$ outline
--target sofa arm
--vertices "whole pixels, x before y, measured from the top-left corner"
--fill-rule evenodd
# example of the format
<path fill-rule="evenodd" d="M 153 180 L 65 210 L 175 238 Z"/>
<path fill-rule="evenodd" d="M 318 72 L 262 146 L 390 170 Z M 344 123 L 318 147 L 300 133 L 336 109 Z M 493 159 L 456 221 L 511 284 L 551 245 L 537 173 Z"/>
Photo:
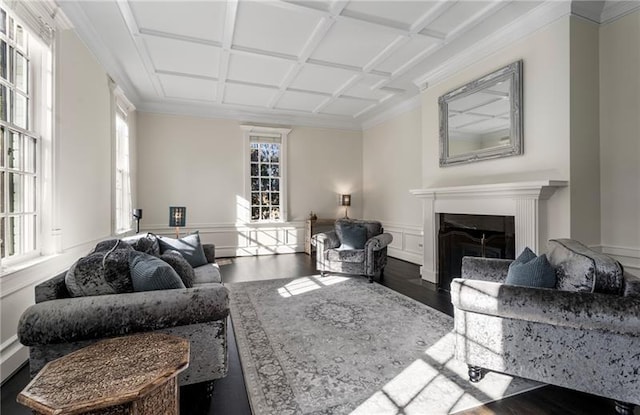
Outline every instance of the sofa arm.
<path fill-rule="evenodd" d="M 311 242 L 317 249 L 319 253 L 325 250 L 339 247 L 341 243 L 335 231 L 327 231 L 329 232 L 320 233 L 313 235 Z"/>
<path fill-rule="evenodd" d="M 509 266 L 513 260 L 475 257 L 463 257 L 462 262 L 461 274 L 462 278 L 467 279 L 500 282 L 504 282 L 507 276 Z"/>
<path fill-rule="evenodd" d="M 609 294 L 563 291 L 552 289 L 506 285 L 494 282 L 456 278 L 451 282 L 451 300 L 455 309 L 475 313 L 516 320 L 529 321 L 557 326 L 569 327 L 585 330 L 603 330 L 603 331 L 637 335 L 640 331 L 640 297 L 625 297 Z"/>
<path fill-rule="evenodd" d="M 215 245 L 213 244 L 203 244 L 203 249 L 208 263 L 214 263 L 216 262 L 215 251 Z"/>
<path fill-rule="evenodd" d="M 18 326 L 18 336 L 22 344 L 28 346 L 75 342 L 156 330 L 164 328 L 215 321 L 226 318 L 229 313 L 229 294 L 227 288 L 219 284 L 207 284 L 209 285 L 190 288 L 71 298 L 48 301 L 30 306 L 21 316 Z"/>
<path fill-rule="evenodd" d="M 624 274 L 624 296 L 632 297 L 636 297 L 640 298 L 640 278 L 638 278 L 628 274 Z"/>
<path fill-rule="evenodd" d="M 373 237 L 366 241 L 364 249 L 368 253 L 370 248 L 373 251 L 378 251 L 386 247 L 393 241 L 393 236 L 388 233 L 383 233 Z"/>

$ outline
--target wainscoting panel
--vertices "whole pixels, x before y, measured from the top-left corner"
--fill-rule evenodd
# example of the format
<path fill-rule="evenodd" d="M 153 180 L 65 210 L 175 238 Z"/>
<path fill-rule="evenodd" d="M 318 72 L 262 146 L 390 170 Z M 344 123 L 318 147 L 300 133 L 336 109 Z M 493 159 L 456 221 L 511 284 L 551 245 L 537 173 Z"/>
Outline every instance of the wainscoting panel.
<path fill-rule="evenodd" d="M 423 260 L 423 234 L 421 226 L 409 225 L 392 222 L 383 222 L 384 230 L 393 236 L 393 241 L 388 247 L 388 255 L 392 257 L 404 260 L 413 263 L 421 265 Z"/>
<path fill-rule="evenodd" d="M 597 250 L 612 257 L 621 263 L 626 273 L 633 275 L 640 278 L 640 248 L 623 247 L 606 245 L 600 245 L 596 246 L 592 246 L 592 248 Z"/>

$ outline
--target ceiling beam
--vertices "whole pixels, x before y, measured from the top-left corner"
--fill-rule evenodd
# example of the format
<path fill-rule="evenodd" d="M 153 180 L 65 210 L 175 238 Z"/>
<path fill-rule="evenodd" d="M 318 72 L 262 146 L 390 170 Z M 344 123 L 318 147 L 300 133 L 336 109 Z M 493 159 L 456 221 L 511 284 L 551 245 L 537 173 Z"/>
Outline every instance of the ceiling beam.
<path fill-rule="evenodd" d="M 217 94 L 216 101 L 223 104 L 226 85 L 232 42 L 234 34 L 237 14 L 238 2 L 237 0 L 228 0 L 226 3 L 226 8 L 224 28 L 223 32 L 222 49 L 219 65 L 219 80 L 217 86 Z"/>

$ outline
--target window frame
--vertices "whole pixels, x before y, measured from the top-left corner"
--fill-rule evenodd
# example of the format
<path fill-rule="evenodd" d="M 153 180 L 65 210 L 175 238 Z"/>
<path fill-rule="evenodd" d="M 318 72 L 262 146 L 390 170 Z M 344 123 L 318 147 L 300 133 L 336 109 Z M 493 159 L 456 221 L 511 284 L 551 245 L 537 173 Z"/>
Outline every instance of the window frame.
<path fill-rule="evenodd" d="M 122 89 L 115 84 L 113 80 L 109 79 L 112 93 L 112 156 L 112 231 L 114 235 L 123 235 L 130 232 L 134 229 L 134 223 L 132 214 L 133 204 L 132 162 L 131 164 L 132 147 L 130 113 L 136 109 L 131 102 L 126 98 Z M 119 164 L 120 155 L 119 152 L 118 117 L 123 119 L 127 128 L 127 152 L 128 168 L 127 172 L 128 184 L 128 209 L 125 202 L 123 207 L 119 207 L 119 197 L 126 198 L 126 185 L 121 189 L 117 189 L 118 177 L 120 173 Z M 123 227 L 119 226 L 121 220 L 126 225 Z"/>
<path fill-rule="evenodd" d="M 48 85 L 43 84 L 39 78 L 46 69 L 45 65 L 49 64 L 43 55 L 35 60 L 32 52 L 39 54 L 42 47 L 33 43 L 40 40 L 30 27 L 24 24 L 14 10 L 0 3 L 4 15 L 6 32 L 0 34 L 0 39 L 4 42 L 7 70 L 6 77 L 0 77 L 0 83 L 5 89 L 6 120 L 0 119 L 3 163 L 0 169 L 4 174 L 2 186 L 4 190 L 2 196 L 3 210 L 0 214 L 0 218 L 5 219 L 5 226 L 0 235 L 2 246 L 0 253 L 3 265 L 12 265 L 33 259 L 41 254 L 43 244 L 42 223 L 43 218 L 42 163 L 42 136 L 38 131 L 45 128 L 47 114 L 38 112 L 42 110 L 42 104 L 36 105 L 34 98 L 46 99 Z M 21 177 L 23 194 L 19 196 L 23 205 L 18 211 L 10 212 L 9 205 L 9 174 L 16 174 Z M 7 236 L 9 219 L 20 218 L 20 239 L 18 253 L 8 256 Z M 12 140 L 11 135 L 17 135 L 20 144 L 18 149 L 20 161 L 18 167 L 9 166 L 8 143 Z M 16 124 L 16 95 L 26 98 L 25 125 Z M 22 89 L 17 80 L 18 55 L 22 56 L 26 64 L 26 73 L 24 79 L 26 89 Z M 17 40 L 18 27 L 22 30 L 23 40 L 22 44 Z M 34 222 L 25 227 L 26 217 L 31 217 Z M 29 163 L 33 163 L 33 169 L 27 168 Z M 32 204 L 31 208 L 23 206 L 26 203 Z M 33 184 L 27 185 L 27 181 L 32 180 Z M 29 148 L 30 154 L 24 153 Z M 24 192 L 28 187 L 30 192 Z"/>
<path fill-rule="evenodd" d="M 244 198 L 246 202 L 246 206 L 245 213 L 241 219 L 246 223 L 257 224 L 284 223 L 288 221 L 288 202 L 287 157 L 287 147 L 288 135 L 292 130 L 288 128 L 280 128 L 249 125 L 242 125 L 241 128 L 244 132 L 243 161 L 244 183 Z M 280 185 L 279 194 L 280 215 L 279 219 L 264 219 L 253 220 L 251 217 L 251 157 L 250 158 L 252 137 L 266 137 L 280 139 L 280 157 L 279 161 L 280 177 L 279 175 Z"/>

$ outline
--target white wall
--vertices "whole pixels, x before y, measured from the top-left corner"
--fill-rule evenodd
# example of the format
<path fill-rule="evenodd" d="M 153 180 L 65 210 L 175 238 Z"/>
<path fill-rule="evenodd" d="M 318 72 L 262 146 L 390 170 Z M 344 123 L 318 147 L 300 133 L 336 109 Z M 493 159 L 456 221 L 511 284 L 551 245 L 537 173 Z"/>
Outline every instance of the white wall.
<path fill-rule="evenodd" d="M 425 90 L 422 95 L 422 146 L 422 187 L 434 187 L 509 182 L 543 179 L 570 180 L 570 35 L 570 19 L 566 16 L 529 36 L 474 64 L 444 81 Z M 439 138 L 438 97 L 471 81 L 519 59 L 523 60 L 524 155 L 440 168 L 439 163 Z M 547 237 L 566 237 L 570 235 L 570 202 L 568 189 L 559 189 L 547 203 L 549 221 L 541 232 Z"/>
<path fill-rule="evenodd" d="M 16 337 L 18 320 L 23 311 L 34 302 L 34 286 L 67 268 L 73 261 L 90 250 L 98 241 L 111 235 L 111 141 L 110 98 L 106 74 L 78 38 L 73 31 L 58 31 L 55 49 L 55 132 L 54 136 L 55 150 L 52 176 L 54 180 L 52 207 L 46 207 L 54 212 L 52 228 L 42 230 L 51 235 L 52 247 L 44 247 L 47 252 L 55 251 L 58 255 L 42 258 L 29 266 L 16 270 L 9 270 L 0 277 L 1 341 L 1 376 L 2 382 L 27 359 L 27 348 L 21 346 Z"/>
<path fill-rule="evenodd" d="M 599 91 L 597 87 L 599 80 L 599 56 L 598 33 L 599 25 L 572 16 L 570 31 L 570 155 L 570 237 L 592 246 L 600 244 L 600 171 L 599 148 Z"/>
<path fill-rule="evenodd" d="M 418 107 L 392 119 L 363 131 L 363 177 L 364 201 L 364 217 L 382 221 L 385 230 L 393 235 L 394 239 L 389 248 L 389 255 L 419 264 L 422 264 L 422 202 L 410 194 L 409 189 L 421 188 L 422 154 L 422 133 L 421 111 Z"/>
<path fill-rule="evenodd" d="M 600 132 L 601 200 L 602 218 L 601 222 L 602 248 L 604 252 L 612 254 L 622 262 L 625 269 L 640 277 L 640 40 L 640 10 L 600 27 Z"/>
<path fill-rule="evenodd" d="M 335 218 L 344 213 L 338 206 L 338 193 L 349 192 L 353 195 L 350 217 L 362 216 L 362 136 L 361 132 L 303 127 L 293 127 L 288 139 L 287 169 L 289 222 L 279 225 L 253 225 L 242 222 L 238 210 L 244 208 L 245 176 L 243 134 L 238 121 L 148 113 L 138 113 L 138 172 L 139 206 L 144 212 L 141 229 L 161 233 L 168 233 L 168 206 L 175 205 L 187 207 L 187 226 L 185 232 L 198 229 L 204 241 L 215 243 L 218 256 L 247 255 L 302 251 L 304 239 L 304 221 L 312 209 L 321 218 Z"/>

